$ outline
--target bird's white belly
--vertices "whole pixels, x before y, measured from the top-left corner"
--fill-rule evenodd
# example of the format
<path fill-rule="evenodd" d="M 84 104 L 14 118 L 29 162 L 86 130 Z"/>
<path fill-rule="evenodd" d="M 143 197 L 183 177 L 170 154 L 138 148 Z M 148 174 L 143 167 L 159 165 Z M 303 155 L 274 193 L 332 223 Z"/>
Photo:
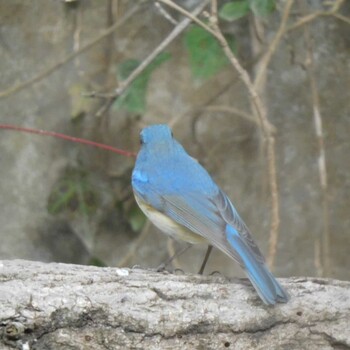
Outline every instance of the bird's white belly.
<path fill-rule="evenodd" d="M 175 239 L 185 241 L 193 244 L 204 243 L 208 244 L 206 239 L 199 235 L 191 231 L 160 212 L 156 211 L 151 207 L 141 201 L 135 196 L 136 200 L 138 204 L 141 209 L 154 225 L 158 228 L 163 232 Z"/>

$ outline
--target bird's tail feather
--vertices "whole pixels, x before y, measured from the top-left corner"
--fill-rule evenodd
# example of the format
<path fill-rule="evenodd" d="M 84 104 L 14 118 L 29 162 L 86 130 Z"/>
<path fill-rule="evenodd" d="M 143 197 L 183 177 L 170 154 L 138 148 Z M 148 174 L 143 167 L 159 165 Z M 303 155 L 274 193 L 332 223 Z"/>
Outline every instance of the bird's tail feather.
<path fill-rule="evenodd" d="M 230 227 L 229 226 L 227 234 L 227 239 L 243 263 L 243 267 L 255 289 L 265 304 L 272 305 L 276 304 L 278 302 L 286 302 L 289 300 L 289 296 L 270 271 L 264 262 L 259 261 L 252 250 L 244 241 L 237 231 Z"/>

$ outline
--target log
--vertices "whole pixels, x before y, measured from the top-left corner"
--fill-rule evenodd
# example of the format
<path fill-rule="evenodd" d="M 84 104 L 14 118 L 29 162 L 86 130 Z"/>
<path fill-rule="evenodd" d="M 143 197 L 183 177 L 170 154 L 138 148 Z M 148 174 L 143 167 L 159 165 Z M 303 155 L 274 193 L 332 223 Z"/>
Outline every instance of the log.
<path fill-rule="evenodd" d="M 243 279 L 228 279 L 218 275 L 208 276 L 162 273 L 151 270 L 120 268 L 103 268 L 88 266 L 15 260 L 0 262 L 0 349 L 37 349 L 191 349 L 350 349 L 350 282 L 328 279 L 296 277 L 280 280 L 292 296 L 288 304 L 279 304 L 273 307 L 264 305 L 248 282 Z"/>

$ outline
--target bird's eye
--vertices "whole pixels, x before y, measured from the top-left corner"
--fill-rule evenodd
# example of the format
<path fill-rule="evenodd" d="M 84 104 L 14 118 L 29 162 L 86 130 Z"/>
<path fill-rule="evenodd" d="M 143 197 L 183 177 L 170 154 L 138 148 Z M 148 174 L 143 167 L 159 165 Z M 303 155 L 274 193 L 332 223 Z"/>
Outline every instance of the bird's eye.
<path fill-rule="evenodd" d="M 143 145 L 144 143 L 144 141 L 141 135 L 140 140 L 140 145 Z"/>
<path fill-rule="evenodd" d="M 171 130 L 171 137 L 174 138 L 173 132 Z"/>

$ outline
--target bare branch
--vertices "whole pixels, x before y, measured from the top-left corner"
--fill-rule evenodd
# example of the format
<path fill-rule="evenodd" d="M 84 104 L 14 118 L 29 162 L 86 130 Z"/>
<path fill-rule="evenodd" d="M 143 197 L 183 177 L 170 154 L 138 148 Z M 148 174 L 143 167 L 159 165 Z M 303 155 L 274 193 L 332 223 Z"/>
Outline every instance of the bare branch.
<path fill-rule="evenodd" d="M 204 29 L 210 33 L 214 36 L 216 36 L 216 33 L 207 25 L 196 17 L 198 14 L 197 15 L 186 10 L 174 2 L 170 0 L 159 0 L 159 2 L 161 2 L 176 10 L 180 13 L 184 15 L 200 26 Z M 208 1 L 204 1 L 205 5 L 209 2 Z"/>
<path fill-rule="evenodd" d="M 331 1 L 331 9 L 330 11 L 334 13 L 336 13 L 340 8 L 343 5 L 344 1 L 345 0 L 335 0 Z"/>
<path fill-rule="evenodd" d="M 92 47 L 125 23 L 128 20 L 138 11 L 140 10 L 141 6 L 144 0 L 136 5 L 129 11 L 118 21 L 112 26 L 104 31 L 89 42 L 84 45 L 82 45 L 78 51 L 73 52 L 56 63 L 36 76 L 24 82 L 19 83 L 3 91 L 0 91 L 0 99 L 7 97 L 24 89 L 40 81 L 49 75 L 53 73 L 59 68 L 65 64 L 69 62 L 75 58 L 79 55 Z"/>
<path fill-rule="evenodd" d="M 148 66 L 157 56 L 185 30 L 192 20 L 191 18 L 185 18 L 181 21 L 161 43 L 144 59 L 141 63 L 129 76 L 126 80 L 122 81 L 112 94 L 105 94 L 93 92 L 84 94 L 85 96 L 92 97 L 100 97 L 108 99 L 104 106 L 97 112 L 97 116 L 102 115 L 105 111 L 109 109 L 110 107 L 119 96 L 121 96 L 130 85 Z M 208 2 L 209 1 L 204 1 L 195 8 L 191 14 L 191 17 L 196 16 L 203 11 Z"/>
<path fill-rule="evenodd" d="M 259 85 L 261 84 L 263 76 L 266 74 L 266 70 L 274 53 L 276 50 L 280 41 L 285 33 L 287 23 L 294 0 L 288 0 L 284 8 L 282 17 L 280 25 L 278 30 L 269 46 L 267 51 L 260 61 L 259 64 L 259 69 L 256 74 L 254 85 L 255 89 L 259 90 Z"/>
<path fill-rule="evenodd" d="M 332 16 L 348 24 L 350 24 L 350 18 L 344 16 L 338 13 L 339 10 L 341 6 L 344 2 L 344 0 L 338 0 L 334 2 L 333 1 L 331 9 L 327 11 L 317 11 L 313 13 L 307 15 L 301 18 L 295 23 L 288 28 L 287 31 L 288 31 L 294 30 L 316 19 L 321 17 Z"/>
<path fill-rule="evenodd" d="M 332 16 L 350 25 L 350 18 L 344 16 L 338 13 L 332 13 Z"/>
<path fill-rule="evenodd" d="M 178 23 L 178 21 L 173 18 L 163 7 L 158 1 L 155 1 L 155 5 L 158 10 L 164 17 L 165 18 L 171 23 L 176 26 Z"/>
<path fill-rule="evenodd" d="M 264 132 L 265 136 L 268 136 L 272 129 L 274 128 L 267 119 L 264 107 L 255 89 L 247 72 L 241 65 L 237 59 L 232 52 L 228 44 L 226 39 L 218 26 L 217 21 L 213 20 L 212 23 L 214 30 L 216 33 L 215 37 L 216 37 L 233 67 L 235 68 L 242 82 L 243 82 L 247 89 L 253 104 L 255 107 L 257 114 L 259 118 L 259 122 L 261 125 Z"/>
<path fill-rule="evenodd" d="M 216 112 L 223 113 L 228 113 L 236 115 L 242 118 L 243 119 L 247 120 L 260 126 L 258 123 L 256 118 L 242 110 L 239 109 L 231 106 L 219 105 L 210 105 L 208 106 L 203 108 L 204 111 Z"/>
<path fill-rule="evenodd" d="M 271 224 L 269 242 L 269 249 L 267 261 L 270 266 L 273 267 L 276 254 L 279 235 L 279 227 L 280 223 L 279 214 L 279 198 L 278 193 L 275 149 L 275 140 L 271 131 L 266 135 L 267 147 L 268 177 L 269 181 L 272 205 L 271 206 Z M 257 65 L 257 71 L 254 83 L 254 88 L 259 95 L 261 96 L 266 89 L 262 85 L 265 80 L 267 68 L 270 62 L 272 57 L 285 33 L 287 24 L 294 1 L 295 0 L 288 0 L 283 10 L 281 22 L 277 31 L 265 54 Z M 267 107 L 263 106 L 264 115 L 267 117 Z"/>
<path fill-rule="evenodd" d="M 323 127 L 319 96 L 315 70 L 313 47 L 309 28 L 308 26 L 304 28 L 305 38 L 307 49 L 306 67 L 309 78 L 311 92 L 312 98 L 313 116 L 318 147 L 319 156 L 318 157 L 318 165 L 320 185 L 322 193 L 322 209 L 323 213 L 322 217 L 323 223 L 323 231 L 321 239 L 320 249 L 322 253 L 322 259 L 320 259 L 319 270 L 321 272 L 321 276 L 325 276 L 329 275 L 331 267 L 330 250 L 329 204 L 328 203 L 328 180 L 326 162 L 326 155 L 324 137 Z"/>

